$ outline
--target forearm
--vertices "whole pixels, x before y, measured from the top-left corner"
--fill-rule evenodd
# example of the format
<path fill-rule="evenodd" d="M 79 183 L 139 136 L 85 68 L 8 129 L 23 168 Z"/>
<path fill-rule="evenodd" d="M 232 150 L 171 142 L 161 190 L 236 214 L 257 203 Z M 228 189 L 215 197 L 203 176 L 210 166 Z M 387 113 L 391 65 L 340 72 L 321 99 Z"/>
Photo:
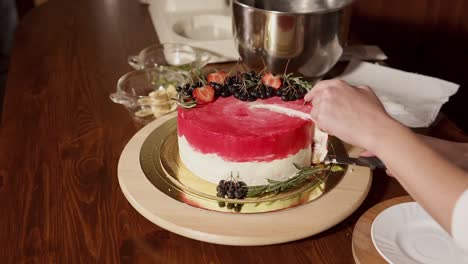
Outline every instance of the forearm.
<path fill-rule="evenodd" d="M 425 144 L 421 139 L 407 128 L 395 122 L 391 125 L 392 129 L 385 128 L 379 131 L 379 143 L 375 143 L 375 147 L 372 151 L 379 156 L 411 196 L 421 204 L 447 231 L 451 232 L 451 220 L 453 208 L 457 200 L 460 196 L 468 187 L 468 175 L 462 170 L 449 162 L 438 153 Z"/>
<path fill-rule="evenodd" d="M 442 156 L 453 163 L 461 168 L 466 171 L 468 171 L 468 143 L 460 143 L 447 141 L 431 137 L 420 135 L 419 137 L 434 150 Z"/>

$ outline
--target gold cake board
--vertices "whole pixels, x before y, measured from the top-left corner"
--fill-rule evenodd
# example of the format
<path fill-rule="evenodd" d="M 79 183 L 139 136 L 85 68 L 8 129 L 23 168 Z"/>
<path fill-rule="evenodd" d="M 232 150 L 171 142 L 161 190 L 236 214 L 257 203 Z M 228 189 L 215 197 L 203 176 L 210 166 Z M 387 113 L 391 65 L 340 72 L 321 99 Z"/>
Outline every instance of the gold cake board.
<path fill-rule="evenodd" d="M 254 214 L 236 214 L 211 211 L 194 207 L 175 200 L 156 188 L 145 175 L 140 165 L 140 151 L 144 142 L 153 130 L 176 116 L 176 112 L 152 122 L 139 131 L 129 142 L 121 154 L 118 167 L 118 178 L 120 186 L 126 198 L 135 209 L 146 218 L 157 225 L 174 233 L 194 239 L 217 244 L 247 246 L 277 244 L 305 238 L 323 231 L 337 224 L 353 213 L 360 205 L 367 195 L 371 184 L 371 171 L 367 168 L 362 167 L 350 166 L 340 182 L 332 189 L 318 199 L 303 205 L 279 211 Z M 360 150 L 349 145 L 345 147 L 351 156 L 356 155 Z"/>

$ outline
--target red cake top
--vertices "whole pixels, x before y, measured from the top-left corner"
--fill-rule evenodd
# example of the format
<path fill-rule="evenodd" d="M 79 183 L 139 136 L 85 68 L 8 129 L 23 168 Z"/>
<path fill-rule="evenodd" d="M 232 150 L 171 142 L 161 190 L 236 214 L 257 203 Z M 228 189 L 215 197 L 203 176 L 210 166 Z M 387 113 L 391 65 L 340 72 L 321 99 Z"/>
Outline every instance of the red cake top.
<path fill-rule="evenodd" d="M 252 109 L 248 107 L 253 103 L 240 101 L 232 97 L 218 99 L 212 103 L 199 106 L 193 109 L 178 109 L 178 129 L 179 135 L 184 137 L 196 150 L 205 154 L 215 154 L 227 160 L 236 162 L 257 161 L 269 161 L 284 158 L 295 153 L 311 144 L 312 134 L 312 123 L 306 120 L 277 113 L 264 109 Z M 275 104 L 308 113 L 312 110 L 310 105 L 303 105 L 303 100 L 284 102 L 278 96 L 263 100 L 257 100 L 254 104 Z"/>

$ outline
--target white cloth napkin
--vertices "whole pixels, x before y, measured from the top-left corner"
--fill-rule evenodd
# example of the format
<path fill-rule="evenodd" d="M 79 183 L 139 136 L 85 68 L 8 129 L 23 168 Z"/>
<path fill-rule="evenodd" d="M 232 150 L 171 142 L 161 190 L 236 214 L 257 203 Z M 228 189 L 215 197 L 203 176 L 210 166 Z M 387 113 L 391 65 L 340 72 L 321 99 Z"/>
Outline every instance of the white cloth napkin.
<path fill-rule="evenodd" d="M 412 127 L 428 127 L 436 118 L 443 104 L 447 102 L 450 97 L 458 91 L 459 85 L 441 79 L 403 71 L 371 63 L 356 60 L 352 60 L 343 74 L 337 78 L 343 80 L 353 85 L 366 85 L 372 88 L 384 106 L 386 110 L 391 116 L 407 126 Z"/>

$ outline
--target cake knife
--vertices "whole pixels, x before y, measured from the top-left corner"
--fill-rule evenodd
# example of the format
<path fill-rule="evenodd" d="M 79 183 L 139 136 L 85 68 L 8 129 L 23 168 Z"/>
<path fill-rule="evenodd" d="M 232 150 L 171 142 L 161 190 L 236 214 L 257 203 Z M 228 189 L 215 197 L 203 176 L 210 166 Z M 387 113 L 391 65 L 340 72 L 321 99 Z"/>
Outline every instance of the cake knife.
<path fill-rule="evenodd" d="M 382 169 L 386 169 L 385 165 L 379 158 L 375 157 L 356 157 L 358 158 L 343 156 L 328 155 L 325 159 L 324 162 L 326 164 L 331 164 L 352 165 L 368 167 L 372 170 L 377 169 L 375 168 Z"/>

